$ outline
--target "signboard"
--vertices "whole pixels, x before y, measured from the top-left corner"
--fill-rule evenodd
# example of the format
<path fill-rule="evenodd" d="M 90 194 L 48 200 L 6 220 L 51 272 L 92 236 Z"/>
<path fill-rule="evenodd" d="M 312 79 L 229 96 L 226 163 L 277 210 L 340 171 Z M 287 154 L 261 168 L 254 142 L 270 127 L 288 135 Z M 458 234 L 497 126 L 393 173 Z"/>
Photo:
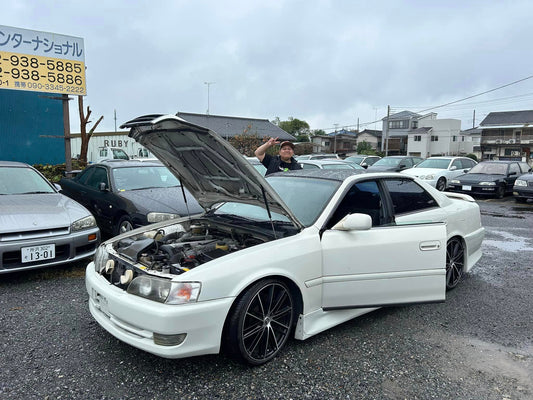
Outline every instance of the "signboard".
<path fill-rule="evenodd" d="M 28 30 L 0 25 L 0 89 L 9 89 L 42 92 L 79 95 L 86 95 L 85 62 L 85 56 L 84 43 L 82 38 L 61 35 L 52 33 Z"/>

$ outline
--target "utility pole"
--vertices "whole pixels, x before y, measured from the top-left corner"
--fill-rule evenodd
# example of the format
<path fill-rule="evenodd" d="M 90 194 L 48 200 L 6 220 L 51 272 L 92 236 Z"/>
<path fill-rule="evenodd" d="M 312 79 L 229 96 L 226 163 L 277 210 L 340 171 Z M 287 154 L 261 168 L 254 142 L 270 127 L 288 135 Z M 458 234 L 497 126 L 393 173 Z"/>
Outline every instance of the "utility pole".
<path fill-rule="evenodd" d="M 204 82 L 205 85 L 207 85 L 207 109 L 206 114 L 209 115 L 210 97 L 210 85 L 217 83 L 215 82 Z"/>
<path fill-rule="evenodd" d="M 472 128 L 475 128 L 475 109 L 473 112 L 473 123 Z"/>
<path fill-rule="evenodd" d="M 335 126 L 334 141 L 334 154 L 336 154 L 336 149 L 337 145 L 336 147 L 337 135 L 337 128 L 339 124 L 337 123 L 335 123 L 334 126 Z"/>
<path fill-rule="evenodd" d="M 387 108 L 387 113 L 386 126 L 385 145 L 385 156 L 389 155 L 388 154 L 388 144 L 389 126 L 390 107 L 390 105 L 388 105 Z"/>

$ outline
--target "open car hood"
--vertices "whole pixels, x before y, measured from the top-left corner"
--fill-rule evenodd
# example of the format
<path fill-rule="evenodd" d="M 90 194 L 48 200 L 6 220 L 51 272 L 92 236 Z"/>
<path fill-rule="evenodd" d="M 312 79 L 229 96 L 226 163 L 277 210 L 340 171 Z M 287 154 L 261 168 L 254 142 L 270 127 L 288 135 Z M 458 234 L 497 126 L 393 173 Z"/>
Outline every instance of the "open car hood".
<path fill-rule="evenodd" d="M 263 177 L 236 149 L 216 133 L 208 129 L 188 122 L 174 115 L 146 115 L 127 122 L 120 128 L 130 128 L 129 135 L 155 155 L 182 183 L 193 195 L 201 206 L 207 210 L 215 204 L 223 202 L 237 202 L 256 205 L 269 210 L 284 215 L 291 220 L 298 229 L 304 227 Z"/>

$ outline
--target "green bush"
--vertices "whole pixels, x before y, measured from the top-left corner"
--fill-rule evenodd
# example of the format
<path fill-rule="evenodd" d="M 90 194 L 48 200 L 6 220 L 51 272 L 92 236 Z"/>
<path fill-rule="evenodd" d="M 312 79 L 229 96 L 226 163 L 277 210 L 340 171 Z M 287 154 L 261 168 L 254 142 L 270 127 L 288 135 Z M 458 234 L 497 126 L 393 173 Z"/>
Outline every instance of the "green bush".
<path fill-rule="evenodd" d="M 32 166 L 43 174 L 50 182 L 54 183 L 58 183 L 61 178 L 65 176 L 66 166 L 65 162 L 62 164 L 52 165 L 48 164 L 42 165 L 44 164 L 36 164 Z M 72 170 L 79 170 L 84 169 L 85 165 L 77 160 L 72 160 Z"/>

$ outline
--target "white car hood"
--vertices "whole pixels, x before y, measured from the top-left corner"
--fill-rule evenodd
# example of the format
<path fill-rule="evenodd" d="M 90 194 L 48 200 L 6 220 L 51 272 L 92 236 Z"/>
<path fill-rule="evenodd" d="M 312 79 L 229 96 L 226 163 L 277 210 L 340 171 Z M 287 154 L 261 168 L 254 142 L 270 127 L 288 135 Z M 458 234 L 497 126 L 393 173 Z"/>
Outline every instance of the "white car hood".
<path fill-rule="evenodd" d="M 287 216 L 299 229 L 303 226 L 274 190 L 254 167 L 232 146 L 217 134 L 209 129 L 193 124 L 173 115 L 148 115 L 137 118 L 122 125 L 121 128 L 130 128 L 129 135 L 161 160 L 192 194 L 204 209 L 208 209 L 215 204 L 223 202 L 238 202 L 256 205 L 266 208 L 267 203 L 270 210 Z"/>
<path fill-rule="evenodd" d="M 86 216 L 91 215 L 85 209 L 69 198 L 58 193 L 52 193 L 48 194 L 16 195 L 6 195 L 0 196 L 0 233 L 7 233 L 11 232 L 69 227 L 71 223 Z"/>

